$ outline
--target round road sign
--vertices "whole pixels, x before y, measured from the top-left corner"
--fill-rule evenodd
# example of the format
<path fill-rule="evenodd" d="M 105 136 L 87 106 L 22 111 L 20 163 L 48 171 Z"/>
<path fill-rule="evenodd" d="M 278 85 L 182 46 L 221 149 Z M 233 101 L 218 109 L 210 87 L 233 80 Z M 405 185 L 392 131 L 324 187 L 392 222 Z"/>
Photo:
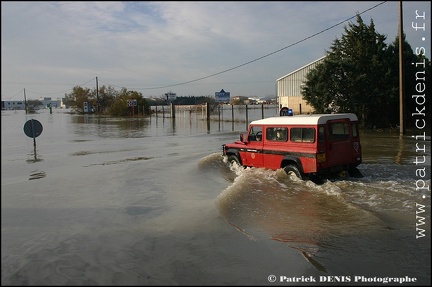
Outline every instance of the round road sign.
<path fill-rule="evenodd" d="M 24 129 L 24 133 L 29 137 L 34 138 L 38 137 L 42 132 L 43 130 L 42 124 L 38 121 L 34 119 L 31 119 L 26 122 L 23 129 Z"/>

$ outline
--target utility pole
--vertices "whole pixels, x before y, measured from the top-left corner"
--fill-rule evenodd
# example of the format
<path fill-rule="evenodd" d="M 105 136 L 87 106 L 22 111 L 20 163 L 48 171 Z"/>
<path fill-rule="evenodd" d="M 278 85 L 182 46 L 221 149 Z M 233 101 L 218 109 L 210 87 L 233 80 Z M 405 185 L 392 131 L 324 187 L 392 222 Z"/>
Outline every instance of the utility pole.
<path fill-rule="evenodd" d="M 99 114 L 99 101 L 98 86 L 98 77 L 96 77 L 96 88 L 97 104 L 97 114 Z"/>
<path fill-rule="evenodd" d="M 404 114 L 404 83 L 403 50 L 403 16 L 402 1 L 399 1 L 399 78 L 400 110 L 400 136 L 401 136 L 405 135 Z"/>
<path fill-rule="evenodd" d="M 24 97 L 25 107 L 24 105 L 25 109 L 25 112 L 27 115 L 28 111 L 26 98 L 25 87 L 24 90 Z"/>

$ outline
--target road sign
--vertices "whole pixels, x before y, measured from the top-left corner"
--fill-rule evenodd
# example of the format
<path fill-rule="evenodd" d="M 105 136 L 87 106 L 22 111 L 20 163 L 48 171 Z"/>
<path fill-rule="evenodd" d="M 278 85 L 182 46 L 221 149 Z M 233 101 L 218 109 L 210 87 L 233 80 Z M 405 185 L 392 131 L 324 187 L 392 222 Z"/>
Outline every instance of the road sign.
<path fill-rule="evenodd" d="M 132 100 L 127 100 L 127 105 L 128 107 L 132 107 L 137 106 L 137 100 L 135 99 L 130 99 Z"/>
<path fill-rule="evenodd" d="M 215 92 L 215 101 L 221 103 L 229 103 L 230 101 L 230 92 L 227 92 L 222 89 L 220 92 Z"/>
<path fill-rule="evenodd" d="M 24 132 L 28 137 L 35 138 L 37 137 L 42 133 L 43 129 L 42 125 L 38 120 L 32 119 L 26 122 L 23 129 L 24 129 Z"/>

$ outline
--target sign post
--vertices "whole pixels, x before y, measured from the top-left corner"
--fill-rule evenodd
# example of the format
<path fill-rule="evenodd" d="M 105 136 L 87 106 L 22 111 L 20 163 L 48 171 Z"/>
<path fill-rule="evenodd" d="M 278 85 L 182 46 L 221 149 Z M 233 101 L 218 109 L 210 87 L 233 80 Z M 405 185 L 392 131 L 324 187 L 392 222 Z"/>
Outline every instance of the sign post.
<path fill-rule="evenodd" d="M 31 119 L 26 122 L 23 128 L 25 134 L 29 137 L 33 138 L 34 151 L 35 161 L 37 160 L 36 151 L 36 137 L 37 137 L 42 133 L 43 129 L 43 128 L 42 124 L 38 121 L 34 119 Z"/>
<path fill-rule="evenodd" d="M 132 107 L 132 116 L 134 116 L 134 107 L 137 106 L 137 100 L 135 99 L 129 99 L 131 100 L 127 100 L 127 105 L 128 107 Z"/>

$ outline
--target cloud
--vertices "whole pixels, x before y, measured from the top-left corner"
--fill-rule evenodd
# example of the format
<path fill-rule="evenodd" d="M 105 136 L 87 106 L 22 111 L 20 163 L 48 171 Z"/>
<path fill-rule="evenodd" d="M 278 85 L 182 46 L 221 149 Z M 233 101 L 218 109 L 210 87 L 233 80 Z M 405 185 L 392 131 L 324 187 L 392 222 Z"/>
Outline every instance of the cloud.
<path fill-rule="evenodd" d="M 157 88 L 171 85 L 178 95 L 209 95 L 223 88 L 235 95 L 253 95 L 264 96 L 275 93 L 275 83 L 276 79 L 321 57 L 335 39 L 342 36 L 346 23 L 325 31 L 330 27 L 372 7 L 378 6 L 361 15 L 366 24 L 373 18 L 377 32 L 388 35 L 387 43 L 393 42 L 397 33 L 398 17 L 398 2 L 323 2 L 296 1 L 232 2 L 228 1 L 192 2 L 149 2 L 145 1 L 131 2 L 8 2 L 2 1 L 2 99 L 9 99 L 25 87 L 31 97 L 37 98 L 44 95 L 64 96 L 64 91 L 97 77 L 104 83 L 119 87 L 138 90 L 146 96 L 164 94 L 168 88 Z M 423 2 L 407 2 L 404 7 L 407 23 L 414 18 L 412 14 L 415 9 L 426 9 L 430 20 L 430 6 Z M 411 31 L 407 35 L 408 39 L 418 40 Z M 281 49 L 278 53 L 254 61 L 254 60 Z M 430 57 L 430 39 L 427 51 Z M 94 89 L 94 84 L 90 80 L 90 87 Z M 189 84 L 177 85 L 184 82 Z"/>

